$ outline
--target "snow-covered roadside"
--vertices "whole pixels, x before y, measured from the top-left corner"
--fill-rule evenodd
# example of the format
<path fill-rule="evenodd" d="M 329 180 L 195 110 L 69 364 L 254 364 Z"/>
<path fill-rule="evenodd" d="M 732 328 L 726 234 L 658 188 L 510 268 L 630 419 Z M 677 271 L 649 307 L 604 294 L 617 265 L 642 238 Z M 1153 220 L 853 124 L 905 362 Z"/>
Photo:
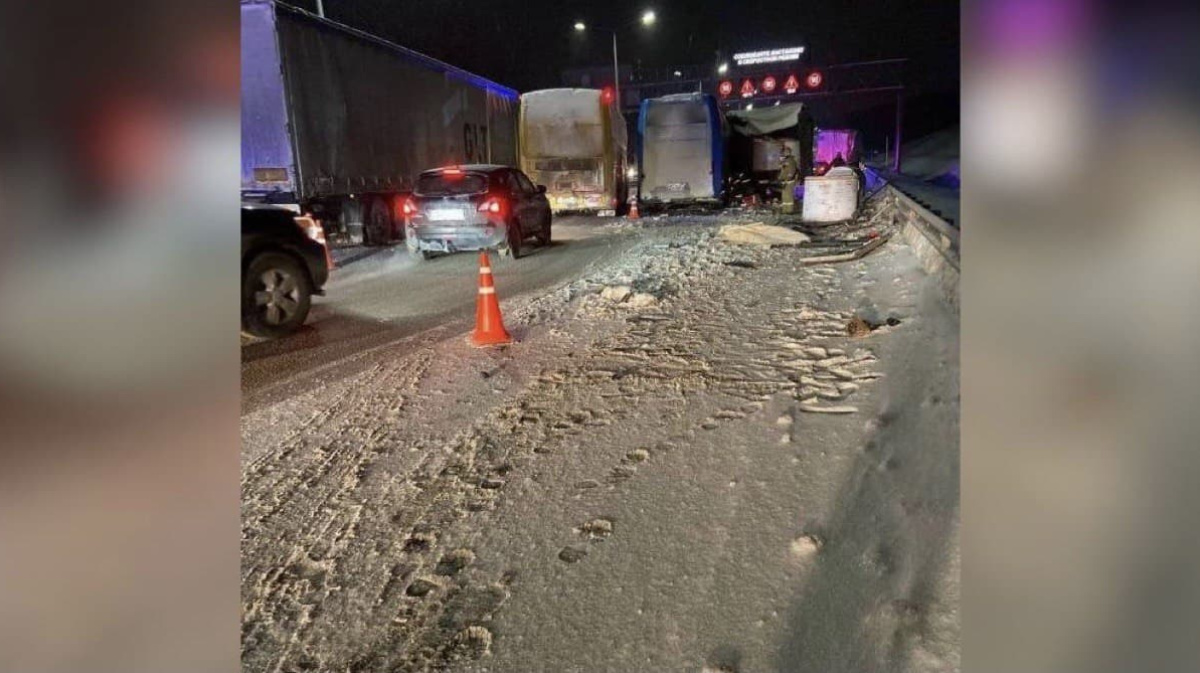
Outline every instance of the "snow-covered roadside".
<path fill-rule="evenodd" d="M 957 329 L 906 249 L 894 241 L 863 261 L 840 267 L 802 267 L 795 249 L 761 250 L 728 246 L 714 237 L 720 218 L 681 225 L 655 220 L 632 231 L 642 239 L 628 255 L 562 289 L 509 311 L 505 317 L 522 342 L 501 351 L 475 351 L 458 338 L 409 352 L 382 350 L 372 370 L 244 418 L 243 532 L 244 653 L 246 670 L 392 671 L 460 669 L 501 671 L 818 670 L 955 670 L 957 666 Z M 871 321 L 900 320 L 861 339 L 846 336 L 846 323 L 856 314 Z"/>

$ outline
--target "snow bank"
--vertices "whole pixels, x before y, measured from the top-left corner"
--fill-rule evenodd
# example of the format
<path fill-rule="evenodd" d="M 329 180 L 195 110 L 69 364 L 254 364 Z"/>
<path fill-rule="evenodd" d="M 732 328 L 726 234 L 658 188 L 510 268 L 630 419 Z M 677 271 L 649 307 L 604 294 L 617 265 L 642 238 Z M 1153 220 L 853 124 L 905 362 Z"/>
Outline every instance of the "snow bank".
<path fill-rule="evenodd" d="M 957 188 L 960 181 L 960 128 L 956 127 L 928 135 L 904 145 L 903 162 L 904 175 L 947 186 Z"/>

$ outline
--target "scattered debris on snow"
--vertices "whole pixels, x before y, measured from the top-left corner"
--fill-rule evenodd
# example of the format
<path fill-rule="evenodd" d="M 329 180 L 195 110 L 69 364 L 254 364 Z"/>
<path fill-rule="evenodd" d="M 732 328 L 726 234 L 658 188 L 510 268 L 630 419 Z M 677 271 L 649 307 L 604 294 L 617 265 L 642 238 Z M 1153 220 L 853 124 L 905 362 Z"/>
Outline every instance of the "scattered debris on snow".
<path fill-rule="evenodd" d="M 605 287 L 601 293 L 601 296 L 604 300 L 615 303 L 620 303 L 626 301 L 632 294 L 632 289 L 628 286 L 623 285 L 621 286 L 613 286 Z"/>
<path fill-rule="evenodd" d="M 635 308 L 646 308 L 654 306 L 658 304 L 658 299 L 653 295 L 646 293 L 636 293 L 628 301 L 628 306 Z"/>
<path fill-rule="evenodd" d="M 608 538 L 613 532 L 614 528 L 611 520 L 604 518 L 597 518 L 583 524 L 576 528 L 577 533 L 586 537 L 591 540 L 600 540 Z"/>
<path fill-rule="evenodd" d="M 774 460 L 777 472 L 821 470 L 814 446 L 840 458 L 862 449 L 863 424 L 840 418 L 803 419 L 795 413 L 850 414 L 875 408 L 876 353 L 847 345 L 847 322 L 855 317 L 851 293 L 862 283 L 843 267 L 803 266 L 804 253 L 816 246 L 729 245 L 717 227 L 731 218 L 699 218 L 683 227 L 678 217 L 616 224 L 640 236 L 621 256 L 540 297 L 518 300 L 505 318 L 530 331 L 524 344 L 503 355 L 484 355 L 455 344 L 383 362 L 341 387 L 317 393 L 305 412 L 322 434 L 317 440 L 281 433 L 267 458 L 245 468 L 243 518 L 248 575 L 243 581 L 247 622 L 244 650 L 258 670 L 291 670 L 308 648 L 321 653 L 320 670 L 448 670 L 446 659 L 462 655 L 503 657 L 519 648 L 507 624 L 495 648 L 489 626 L 505 597 L 510 562 L 523 573 L 560 561 L 593 573 L 593 564 L 621 563 L 622 542 L 647 533 L 612 494 L 662 480 L 681 459 L 726 494 L 764 494 L 762 473 L 702 473 L 706 453 L 754 462 Z M 521 521 L 537 544 L 535 556 L 506 558 L 496 550 L 507 529 L 486 530 L 499 517 L 551 505 L 534 499 L 556 487 L 564 491 L 566 512 L 546 513 L 554 528 L 531 516 Z M 326 584 L 340 592 L 334 597 L 271 572 L 294 547 L 328 564 Z M 782 563 L 818 556 L 824 543 L 817 535 L 801 536 L 784 525 L 763 549 Z M 864 244 L 833 228 L 807 234 L 773 226 L 827 247 Z M 348 613 L 362 626 L 365 645 L 340 642 L 336 634 Z M 444 398 L 421 397 L 429 388 L 464 397 L 451 417 Z M 706 671 L 729 673 L 740 668 L 710 659 Z M 496 379 L 516 381 L 502 396 L 490 394 Z M 336 608 L 309 615 L 311 604 Z M 621 539 L 613 538 L 615 519 L 622 522 Z"/>
<path fill-rule="evenodd" d="M 790 551 L 793 557 L 798 560 L 806 560 L 818 553 L 823 545 L 823 540 L 819 537 L 813 534 L 806 534 L 794 540 L 790 546 Z"/>
<path fill-rule="evenodd" d="M 728 243 L 739 245 L 750 245 L 766 247 L 774 247 L 797 246 L 810 241 L 809 236 L 789 228 L 756 222 L 742 225 L 726 225 L 720 229 L 719 236 Z"/>
<path fill-rule="evenodd" d="M 640 463 L 649 460 L 651 454 L 645 449 L 637 449 L 630 452 L 626 455 L 627 460 L 634 463 Z"/>
<path fill-rule="evenodd" d="M 853 414 L 859 411 L 857 407 L 849 406 L 822 406 L 816 402 L 815 398 L 809 398 L 813 401 L 803 402 L 799 405 L 799 410 L 809 413 L 836 414 Z"/>
<path fill-rule="evenodd" d="M 854 316 L 848 323 L 846 329 L 848 335 L 852 337 L 863 337 L 869 335 L 872 330 L 871 325 L 859 316 Z"/>
<path fill-rule="evenodd" d="M 478 657 L 490 655 L 493 642 L 493 634 L 486 628 L 475 624 L 459 632 L 455 639 L 458 646 L 466 651 L 469 656 Z"/>

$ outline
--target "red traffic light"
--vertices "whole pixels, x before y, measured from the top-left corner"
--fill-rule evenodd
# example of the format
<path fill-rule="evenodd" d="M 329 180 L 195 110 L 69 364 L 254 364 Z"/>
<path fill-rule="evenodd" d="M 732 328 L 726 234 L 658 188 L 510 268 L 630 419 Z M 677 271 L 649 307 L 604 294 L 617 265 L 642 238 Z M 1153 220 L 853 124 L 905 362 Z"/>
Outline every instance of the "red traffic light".
<path fill-rule="evenodd" d="M 777 81 L 774 76 L 768 75 L 762 80 L 762 88 L 764 92 L 769 94 L 774 92 L 777 86 Z"/>
<path fill-rule="evenodd" d="M 814 71 L 809 73 L 806 79 L 806 83 L 809 88 L 815 89 L 821 86 L 823 82 L 823 74 L 819 71 Z"/>
<path fill-rule="evenodd" d="M 730 96 L 733 92 L 734 88 L 734 83 L 731 81 L 725 80 L 727 81 L 722 81 L 719 85 L 718 91 L 722 97 L 726 97 Z"/>

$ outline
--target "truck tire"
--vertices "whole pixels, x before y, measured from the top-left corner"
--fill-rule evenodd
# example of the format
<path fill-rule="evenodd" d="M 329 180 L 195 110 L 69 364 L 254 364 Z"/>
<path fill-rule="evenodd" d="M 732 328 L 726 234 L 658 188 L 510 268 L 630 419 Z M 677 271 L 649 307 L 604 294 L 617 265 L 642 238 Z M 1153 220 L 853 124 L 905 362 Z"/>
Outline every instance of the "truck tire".
<path fill-rule="evenodd" d="M 380 246 L 392 242 L 394 227 L 394 219 L 390 200 L 385 197 L 376 197 L 371 199 L 367 209 L 367 216 L 364 225 L 364 244 L 370 246 Z"/>
<path fill-rule="evenodd" d="M 242 290 L 242 329 L 255 337 L 276 338 L 292 333 L 301 327 L 307 318 L 311 307 L 312 288 L 308 276 L 297 259 L 287 254 L 279 252 L 265 252 L 254 258 L 243 275 Z"/>
<path fill-rule="evenodd" d="M 354 199 L 344 199 L 341 204 L 339 223 L 341 227 L 341 234 L 345 237 L 343 240 L 356 244 L 360 243 L 364 236 L 364 210 L 362 201 Z"/>

